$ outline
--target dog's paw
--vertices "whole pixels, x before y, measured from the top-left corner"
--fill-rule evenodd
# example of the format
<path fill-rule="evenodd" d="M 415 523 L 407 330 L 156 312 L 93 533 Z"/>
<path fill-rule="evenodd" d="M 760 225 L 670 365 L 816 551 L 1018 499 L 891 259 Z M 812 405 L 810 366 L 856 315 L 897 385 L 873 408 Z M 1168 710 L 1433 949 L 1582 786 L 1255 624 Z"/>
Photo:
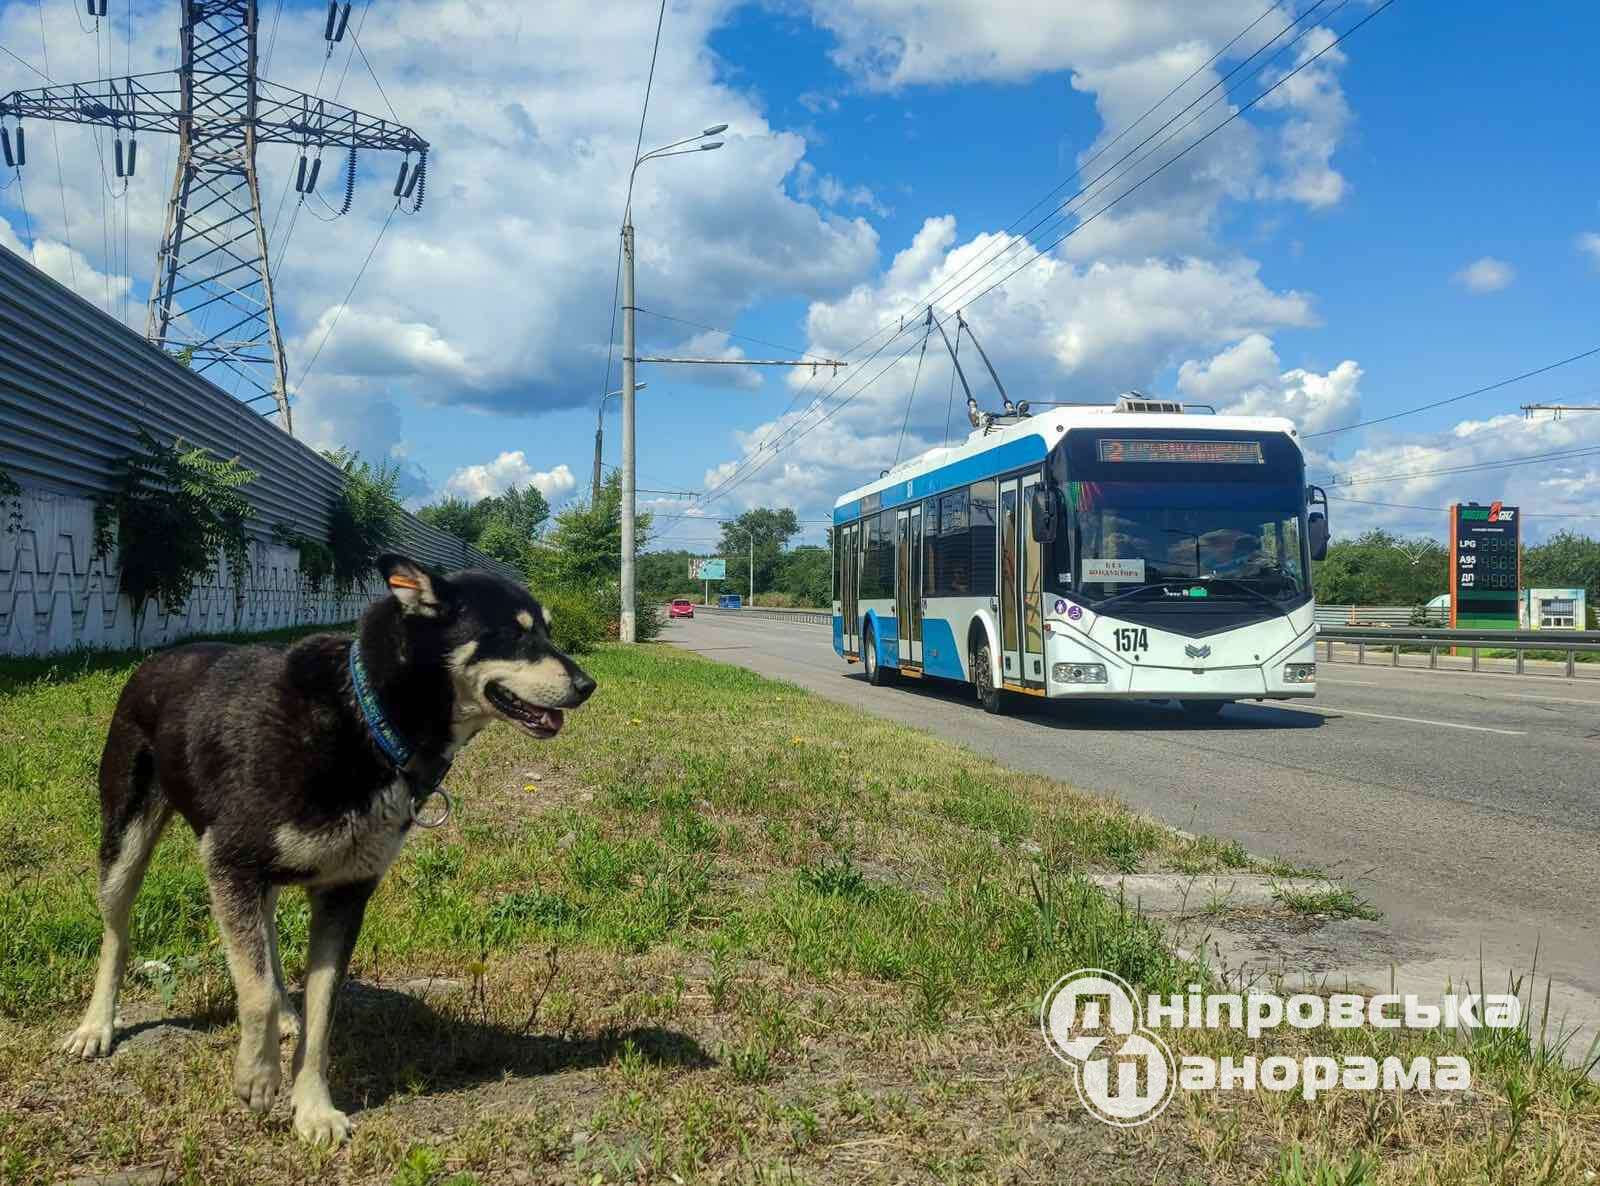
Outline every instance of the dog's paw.
<path fill-rule="evenodd" d="M 331 1103 L 313 1102 L 295 1108 L 294 1127 L 298 1136 L 307 1143 L 337 1146 L 349 1139 L 351 1125 L 347 1115 L 333 1107 Z"/>
<path fill-rule="evenodd" d="M 242 1064 L 235 1069 L 234 1092 L 253 1112 L 264 1113 L 271 1109 L 276 1098 L 281 1079 L 281 1069 L 275 1060 L 269 1063 L 255 1064 Z"/>
<path fill-rule="evenodd" d="M 114 1028 L 112 1022 L 100 1023 L 85 1023 L 64 1041 L 62 1049 L 68 1053 L 87 1059 L 109 1056 L 112 1048 Z"/>

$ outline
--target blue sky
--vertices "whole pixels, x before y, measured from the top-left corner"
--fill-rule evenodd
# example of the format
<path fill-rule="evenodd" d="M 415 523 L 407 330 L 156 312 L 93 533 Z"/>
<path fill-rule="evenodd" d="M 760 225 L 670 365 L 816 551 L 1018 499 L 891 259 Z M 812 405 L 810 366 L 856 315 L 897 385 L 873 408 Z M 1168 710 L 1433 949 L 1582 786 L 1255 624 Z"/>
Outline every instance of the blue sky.
<path fill-rule="evenodd" d="M 1599 345 L 1600 163 L 1588 151 L 1600 90 L 1591 59 L 1600 16 L 1575 5 L 1432 5 L 1400 0 L 1274 95 L 967 313 L 1015 395 L 1097 400 L 1134 386 L 1332 428 L 1455 394 Z M 1109 137 L 1259 16 L 1261 40 L 1313 4 L 1265 13 L 1263 0 L 1090 0 L 1067 16 L 1048 0 L 825 0 L 770 4 L 669 3 L 644 147 L 716 122 L 733 125 L 720 152 L 646 164 L 636 190 L 640 306 L 813 353 L 833 355 L 900 314 L 987 243 Z M 366 163 L 353 214 L 338 224 L 302 220 L 278 268 L 292 378 L 340 316 L 299 399 L 302 437 L 404 458 L 412 497 L 492 491 L 510 480 L 538 480 L 557 502 L 587 488 L 609 317 L 616 234 L 656 15 L 653 3 L 553 4 L 537 18 L 444 1 L 355 6 L 364 48 L 401 116 L 437 144 L 424 215 L 390 228 L 346 311 L 338 308 L 385 215 L 393 162 Z M 692 510 L 705 518 L 784 501 L 817 520 L 833 497 L 906 452 L 940 443 L 951 370 L 934 342 L 900 441 L 916 351 L 822 426 L 803 415 L 822 378 L 780 419 L 800 379 L 785 372 L 641 367 L 639 484 L 677 490 L 731 489 Z M 1399 508 L 1503 497 L 1524 505 L 1531 531 L 1600 528 L 1593 503 L 1600 467 L 1586 457 L 1464 475 L 1431 475 L 1438 467 L 1600 445 L 1600 417 L 1526 422 L 1515 408 L 1534 399 L 1600 403 L 1600 356 L 1450 407 L 1315 442 L 1312 473 L 1360 478 L 1335 509 L 1335 529 L 1442 530 L 1443 515 Z M 26 243 L 14 188 L 0 193 L 0 240 L 100 299 L 120 282 L 138 324 L 167 182 L 148 144 L 126 206 L 128 255 L 104 251 L 93 141 L 81 129 L 59 131 L 64 177 L 57 193 L 47 138 L 33 127 L 27 184 L 37 245 Z M 320 6 L 262 4 L 263 19 L 280 23 L 270 76 L 312 90 L 321 64 Z M 639 320 L 642 351 L 772 356 L 774 349 L 645 315 Z M 52 74 L 61 80 L 93 77 L 96 46 L 64 2 L 46 12 Z M 1240 100 L 1374 10 L 1365 0 L 1310 11 L 1307 30 Z M 176 35 L 173 5 L 133 5 L 135 69 L 166 66 Z M 42 68 L 38 15 L 32 3 L 0 3 L 0 45 Z M 370 111 L 384 103 L 357 60 L 341 98 Z M 715 523 L 673 520 L 664 543 L 709 544 Z M 264 189 L 272 201 L 292 160 L 263 153 Z M 38 83 L 0 53 L 0 89 Z M 751 473 L 756 444 L 800 440 Z M 1217 76 L 1210 72 L 1140 128 L 1151 128 Z M 1220 109 L 1139 170 L 1139 177 L 1221 116 Z M 612 400 L 605 457 L 618 460 L 621 433 Z M 127 53 L 121 32 L 103 32 L 108 53 Z"/>

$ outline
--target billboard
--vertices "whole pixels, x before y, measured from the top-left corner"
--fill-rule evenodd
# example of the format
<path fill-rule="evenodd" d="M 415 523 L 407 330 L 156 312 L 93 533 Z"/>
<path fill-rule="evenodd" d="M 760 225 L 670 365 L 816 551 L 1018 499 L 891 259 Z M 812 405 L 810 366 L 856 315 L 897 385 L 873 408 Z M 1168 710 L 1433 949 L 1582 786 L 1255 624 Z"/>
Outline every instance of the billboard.
<path fill-rule="evenodd" d="M 726 579 L 726 562 L 724 558 L 716 557 L 712 558 L 689 558 L 689 574 L 690 579 L 710 581 Z"/>
<path fill-rule="evenodd" d="M 1516 630 L 1520 623 L 1520 509 L 1496 502 L 1489 504 L 1452 504 L 1450 558 L 1451 626 L 1464 628 Z"/>

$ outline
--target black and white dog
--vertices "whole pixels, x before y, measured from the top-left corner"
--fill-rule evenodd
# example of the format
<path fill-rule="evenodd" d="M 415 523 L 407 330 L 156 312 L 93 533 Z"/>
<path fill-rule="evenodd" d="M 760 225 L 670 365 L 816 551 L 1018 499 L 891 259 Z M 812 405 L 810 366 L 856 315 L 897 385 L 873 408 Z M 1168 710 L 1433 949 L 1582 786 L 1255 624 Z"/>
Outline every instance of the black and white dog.
<path fill-rule="evenodd" d="M 237 993 L 241 1041 L 234 1068 L 234 1091 L 255 1111 L 270 1109 L 280 1086 L 279 1018 L 293 1018 L 278 954 L 275 904 L 283 885 L 305 886 L 311 909 L 304 1017 L 293 1061 L 292 1100 L 296 1133 L 310 1141 L 340 1142 L 349 1135 L 349 1119 L 333 1106 L 327 1083 L 329 1033 L 335 998 L 356 942 L 366 903 L 461 746 L 494 718 L 509 720 L 537 738 L 552 738 L 563 725 L 563 710 L 583 704 L 597 685 L 578 665 L 552 645 L 546 612 L 526 589 L 507 579 L 471 569 L 442 577 L 401 556 L 386 555 L 378 563 L 392 593 L 366 610 L 355 637 L 317 634 L 285 650 L 205 643 L 176 647 L 144 662 L 122 690 L 99 768 L 102 818 L 99 899 L 105 925 L 94 996 L 66 1050 L 90 1059 L 111 1052 L 117 994 L 127 958 L 130 911 L 157 840 L 176 810 L 196 832 L 217 922 Z"/>

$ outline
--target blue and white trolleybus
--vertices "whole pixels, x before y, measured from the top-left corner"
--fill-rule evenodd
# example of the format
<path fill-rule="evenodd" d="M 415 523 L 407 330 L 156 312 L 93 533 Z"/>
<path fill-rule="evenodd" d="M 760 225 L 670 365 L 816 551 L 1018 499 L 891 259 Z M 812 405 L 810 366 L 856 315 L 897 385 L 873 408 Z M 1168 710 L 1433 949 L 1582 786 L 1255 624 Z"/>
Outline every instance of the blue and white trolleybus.
<path fill-rule="evenodd" d="M 834 509 L 834 649 L 877 685 L 898 677 L 938 677 L 971 683 L 986 710 L 1000 712 L 1009 696 L 1174 699 L 1195 714 L 1213 714 L 1229 701 L 1312 697 L 1316 678 L 1311 562 L 1327 550 L 1326 496 L 1306 483 L 1302 450 L 1293 424 L 1281 418 L 1197 414 L 1179 403 L 1131 395 L 1105 407 L 1078 406 L 992 416 L 968 407 L 975 428 L 964 444 L 930 451 L 838 499 Z"/>

